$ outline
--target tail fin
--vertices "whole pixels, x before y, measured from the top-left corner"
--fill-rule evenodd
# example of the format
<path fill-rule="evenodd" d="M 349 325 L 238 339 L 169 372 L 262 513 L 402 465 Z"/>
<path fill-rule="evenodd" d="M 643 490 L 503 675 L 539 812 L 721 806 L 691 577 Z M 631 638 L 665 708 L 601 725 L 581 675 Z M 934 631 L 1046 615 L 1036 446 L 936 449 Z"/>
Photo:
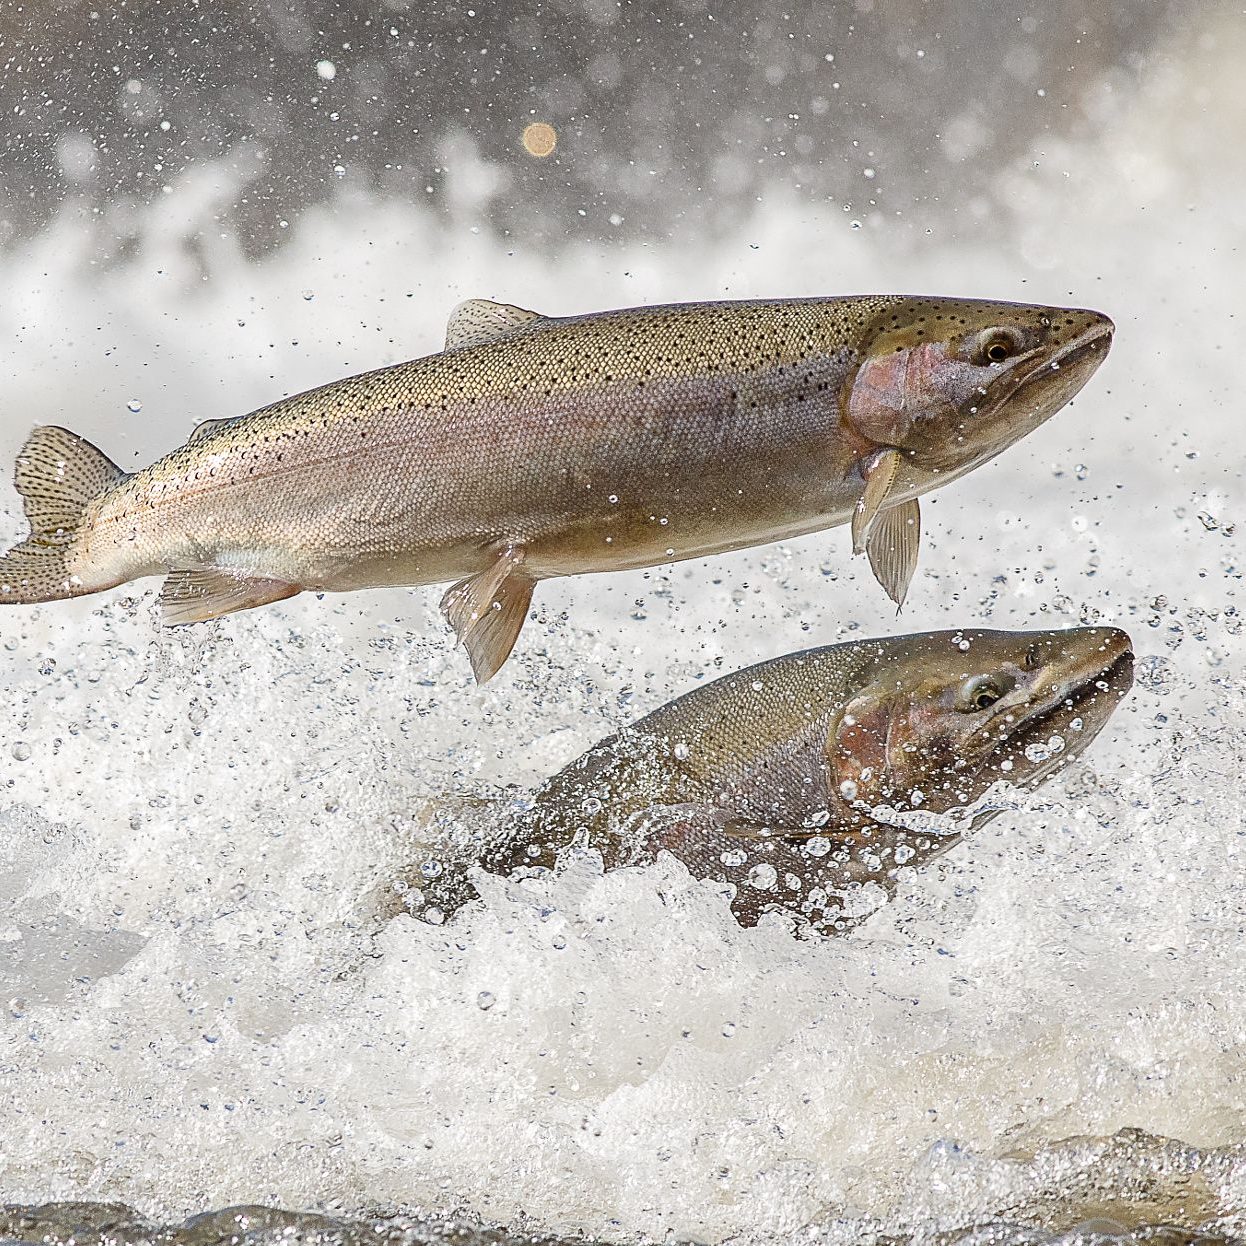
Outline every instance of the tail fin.
<path fill-rule="evenodd" d="M 64 428 L 45 426 L 34 429 L 17 458 L 15 480 L 31 529 L 30 537 L 0 557 L 0 603 L 26 604 L 68 598 L 96 590 L 103 585 L 84 586 L 68 565 L 68 557 L 84 523 L 88 506 L 126 474 L 90 443 Z"/>

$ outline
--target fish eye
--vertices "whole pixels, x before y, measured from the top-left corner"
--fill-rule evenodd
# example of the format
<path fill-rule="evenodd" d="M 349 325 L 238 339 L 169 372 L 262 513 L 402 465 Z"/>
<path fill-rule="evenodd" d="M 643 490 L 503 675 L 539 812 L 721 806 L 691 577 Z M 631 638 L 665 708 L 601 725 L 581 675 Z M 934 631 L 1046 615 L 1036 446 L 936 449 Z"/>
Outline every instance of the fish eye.
<path fill-rule="evenodd" d="M 1022 346 L 1018 335 L 1004 328 L 995 328 L 987 331 L 981 336 L 977 345 L 975 362 L 982 366 L 993 364 L 1001 364 L 1020 352 Z"/>
<path fill-rule="evenodd" d="M 977 678 L 968 680 L 962 685 L 959 708 L 964 712 L 978 712 L 988 709 L 1003 697 L 1004 692 L 996 682 L 989 678 Z"/>

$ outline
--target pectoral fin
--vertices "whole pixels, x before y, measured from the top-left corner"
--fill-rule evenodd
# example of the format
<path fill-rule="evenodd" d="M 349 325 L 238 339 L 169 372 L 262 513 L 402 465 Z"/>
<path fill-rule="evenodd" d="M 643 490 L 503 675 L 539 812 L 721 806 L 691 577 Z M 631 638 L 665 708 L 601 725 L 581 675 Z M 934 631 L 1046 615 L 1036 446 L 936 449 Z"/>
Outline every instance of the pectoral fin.
<path fill-rule="evenodd" d="M 441 604 L 442 611 L 467 651 L 477 682 L 484 684 L 499 670 L 511 652 L 527 616 L 535 581 L 522 571 L 523 548 L 509 545 L 499 554 L 495 563 L 485 571 L 460 581 L 447 591 Z"/>
<path fill-rule="evenodd" d="M 818 837 L 848 843 L 859 831 L 858 827 L 845 828 L 837 825 L 814 827 L 799 823 L 762 822 L 716 805 L 689 802 L 675 805 L 654 805 L 645 810 L 641 819 L 644 832 L 643 846 L 650 852 L 665 848 L 680 856 L 678 849 L 696 842 L 717 842 L 723 839 L 745 842 L 774 841 L 797 845 Z"/>
<path fill-rule="evenodd" d="M 866 541 L 866 545 L 870 563 L 876 577 L 891 599 L 900 607 L 903 603 L 917 564 L 920 533 L 920 508 L 916 498 L 881 511 L 871 526 Z"/>
<path fill-rule="evenodd" d="M 851 527 L 854 555 L 866 550 L 869 531 L 887 502 L 888 496 L 895 483 L 901 460 L 899 451 L 892 449 L 879 452 L 868 466 L 864 467 L 865 487 L 852 516 Z"/>
<path fill-rule="evenodd" d="M 271 579 L 241 577 L 222 570 L 205 569 L 176 571 L 170 574 L 163 585 L 158 601 L 164 624 L 174 626 L 210 620 L 227 614 L 284 600 L 301 592 L 301 586 Z"/>

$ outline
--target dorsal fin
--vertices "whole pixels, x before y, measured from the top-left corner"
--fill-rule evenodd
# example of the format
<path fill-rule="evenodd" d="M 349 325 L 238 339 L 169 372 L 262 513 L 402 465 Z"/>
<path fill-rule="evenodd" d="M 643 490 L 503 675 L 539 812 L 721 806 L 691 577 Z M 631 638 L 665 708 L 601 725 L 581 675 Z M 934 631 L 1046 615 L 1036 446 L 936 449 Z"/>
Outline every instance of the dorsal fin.
<path fill-rule="evenodd" d="M 500 339 L 534 320 L 544 319 L 539 313 L 509 304 L 503 304 L 484 299 L 469 299 L 455 307 L 448 320 L 445 346 L 447 350 L 482 344 Z"/>
<path fill-rule="evenodd" d="M 222 427 L 233 422 L 236 417 L 225 417 L 202 422 L 193 429 L 187 440 L 187 445 L 194 444 L 210 436 Z"/>

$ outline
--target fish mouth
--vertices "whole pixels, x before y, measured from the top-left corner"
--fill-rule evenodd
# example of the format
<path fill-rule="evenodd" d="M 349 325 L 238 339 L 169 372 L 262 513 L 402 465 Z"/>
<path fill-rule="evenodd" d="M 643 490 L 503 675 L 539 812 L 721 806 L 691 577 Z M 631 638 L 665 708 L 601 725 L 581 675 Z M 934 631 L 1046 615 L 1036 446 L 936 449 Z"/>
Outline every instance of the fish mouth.
<path fill-rule="evenodd" d="M 997 396 L 992 395 L 991 414 L 999 413 L 1006 405 L 1009 410 L 1009 428 L 1013 441 L 1036 428 L 1075 396 L 1098 368 L 1108 353 L 1114 334 L 1114 324 L 1106 317 L 1100 316 L 1094 323 L 1052 354 L 1043 353 L 1028 367 L 1011 377 Z"/>
<path fill-rule="evenodd" d="M 1088 672 L 1084 671 L 1058 682 L 1048 695 L 1031 701 L 1017 725 L 988 752 L 979 774 L 989 774 L 1018 786 L 1035 787 L 1078 756 L 1099 733 L 1132 686 L 1134 657 L 1131 642 L 1125 632 L 1113 633 L 1103 660 Z"/>

